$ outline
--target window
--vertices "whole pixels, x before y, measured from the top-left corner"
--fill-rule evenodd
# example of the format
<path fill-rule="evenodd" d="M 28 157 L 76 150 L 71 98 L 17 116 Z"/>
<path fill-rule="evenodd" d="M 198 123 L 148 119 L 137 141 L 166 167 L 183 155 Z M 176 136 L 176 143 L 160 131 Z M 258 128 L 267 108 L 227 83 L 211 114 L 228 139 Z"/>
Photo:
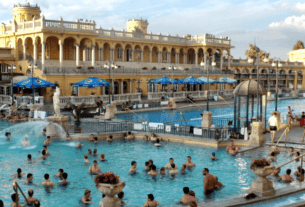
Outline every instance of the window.
<path fill-rule="evenodd" d="M 72 83 L 71 86 L 71 94 L 75 95 L 79 95 L 79 87 L 75 87 Z"/>
<path fill-rule="evenodd" d="M 122 48 L 119 46 L 117 50 L 117 59 L 122 59 Z"/>
<path fill-rule="evenodd" d="M 7 73 L 8 71 L 8 65 L 2 65 L 1 70 L 2 73 Z"/>
<path fill-rule="evenodd" d="M 27 74 L 26 72 L 27 76 L 31 76 L 31 70 L 27 70 Z"/>

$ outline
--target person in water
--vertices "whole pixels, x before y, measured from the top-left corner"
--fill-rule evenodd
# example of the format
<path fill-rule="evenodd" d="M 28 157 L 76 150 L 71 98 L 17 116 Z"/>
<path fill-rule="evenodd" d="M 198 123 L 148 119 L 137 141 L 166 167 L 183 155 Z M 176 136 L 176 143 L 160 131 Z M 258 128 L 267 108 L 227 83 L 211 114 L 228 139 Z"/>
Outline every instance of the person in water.
<path fill-rule="evenodd" d="M 158 174 L 156 171 L 156 167 L 157 166 L 153 165 L 152 164 L 151 169 L 148 173 L 148 175 L 150 175 L 154 176 Z"/>
<path fill-rule="evenodd" d="M 55 174 L 56 177 L 58 177 L 62 178 L 63 176 L 64 170 L 63 169 L 59 169 L 58 173 Z"/>
<path fill-rule="evenodd" d="M 45 150 L 42 151 L 42 155 L 41 159 L 46 159 L 47 158 Z"/>
<path fill-rule="evenodd" d="M 195 197 L 190 195 L 189 194 L 190 190 L 189 192 L 189 187 L 184 187 L 183 190 L 184 196 L 180 198 L 180 202 L 185 205 L 187 205 L 193 201 L 196 201 Z"/>
<path fill-rule="evenodd" d="M 33 180 L 33 174 L 29 173 L 27 174 L 27 178 L 25 182 L 27 184 L 31 184 Z"/>
<path fill-rule="evenodd" d="M 30 144 L 29 139 L 28 141 L 28 137 L 26 134 L 24 137 L 24 141 L 21 142 L 21 145 L 24 146 L 29 146 Z"/>
<path fill-rule="evenodd" d="M 91 191 L 88 189 L 87 189 L 84 194 L 84 195 L 81 200 L 83 203 L 93 203 L 91 200 L 91 196 L 90 198 L 91 194 Z"/>
<path fill-rule="evenodd" d="M 280 171 L 281 173 L 281 168 L 276 168 L 272 173 L 271 175 L 274 176 L 279 176 Z"/>
<path fill-rule="evenodd" d="M 179 173 L 180 172 L 176 169 L 176 165 L 177 164 L 173 163 L 171 165 L 172 168 L 169 172 L 169 174 L 174 175 Z"/>
<path fill-rule="evenodd" d="M 46 181 L 42 182 L 42 185 L 47 186 L 55 186 L 55 183 L 50 181 L 49 178 L 49 174 L 45 174 L 44 176 L 45 180 Z"/>
<path fill-rule="evenodd" d="M 168 169 L 172 169 L 172 166 L 170 166 L 174 163 L 174 159 L 172 158 L 170 158 L 169 161 L 169 163 L 165 165 L 165 168 Z M 179 167 L 176 165 L 175 168 L 176 169 Z"/>
<path fill-rule="evenodd" d="M 204 194 L 211 194 L 217 186 L 215 185 L 217 185 L 217 181 L 216 177 L 211 174 L 209 174 L 209 170 L 208 168 L 204 168 L 202 172 L 202 174 L 206 177 L 203 179 L 204 187 Z"/>
<path fill-rule="evenodd" d="M 17 170 L 17 174 L 12 175 L 16 178 L 22 178 L 25 174 L 24 172 L 23 174 L 21 168 L 18 168 Z"/>
<path fill-rule="evenodd" d="M 88 156 L 86 153 L 84 156 L 85 163 L 89 163 Z"/>
<path fill-rule="evenodd" d="M 46 144 L 45 146 L 44 144 L 43 149 L 46 153 L 46 155 L 50 155 L 49 150 L 48 151 Z"/>
<path fill-rule="evenodd" d="M 5 134 L 6 138 L 6 141 L 9 141 L 14 138 L 12 137 L 10 132 L 6 132 Z"/>
<path fill-rule="evenodd" d="M 207 156 L 211 156 L 212 161 L 213 160 L 217 160 L 218 159 L 215 154 L 215 152 L 212 152 L 212 154 Z"/>
<path fill-rule="evenodd" d="M 159 205 L 160 205 L 158 201 L 154 200 L 154 198 L 153 194 L 148 194 L 147 197 L 147 202 L 144 203 L 144 207 L 155 207 Z"/>
<path fill-rule="evenodd" d="M 25 205 L 21 205 L 19 202 L 19 198 L 18 194 L 14 193 L 15 194 L 12 194 L 11 198 L 13 202 L 11 203 L 11 207 L 25 207 L 29 204 L 27 202 Z"/>
<path fill-rule="evenodd" d="M 29 197 L 28 195 L 27 200 L 30 204 L 32 204 L 38 199 L 34 198 L 33 197 L 34 193 L 33 189 L 29 189 L 28 192 Z"/>
<path fill-rule="evenodd" d="M 184 174 L 186 169 L 186 165 L 184 163 L 181 167 L 181 173 Z"/>
<path fill-rule="evenodd" d="M 111 135 L 109 135 L 106 139 L 107 142 L 112 142 L 113 140 L 113 136 Z"/>
<path fill-rule="evenodd" d="M 88 172 L 94 174 L 98 174 L 96 173 L 101 172 L 101 169 L 98 165 L 97 167 L 97 162 L 95 159 L 93 162 L 93 166 L 90 167 Z"/>
<path fill-rule="evenodd" d="M 100 156 L 100 161 L 106 161 L 105 156 L 105 154 L 103 152 Z"/>
<path fill-rule="evenodd" d="M 289 150 L 288 154 L 289 152 L 289 156 L 295 155 L 294 154 L 295 152 L 293 147 L 290 147 Z"/>
<path fill-rule="evenodd" d="M 187 158 L 187 162 L 184 164 L 188 167 L 195 167 L 195 162 L 194 164 L 191 160 L 191 156 L 188 156 Z"/>
<path fill-rule="evenodd" d="M 76 148 L 81 148 L 85 145 L 80 143 L 80 142 L 77 142 Z"/>
<path fill-rule="evenodd" d="M 161 167 L 160 172 L 161 175 L 166 175 L 166 171 L 165 167 Z"/>
<path fill-rule="evenodd" d="M 44 143 L 44 145 L 51 145 L 52 144 L 51 139 L 51 137 L 49 136 L 47 136 L 47 139 Z"/>
<path fill-rule="evenodd" d="M 129 173 L 135 173 L 137 169 L 137 162 L 136 161 L 132 161 L 131 164 L 132 167 L 130 168 Z"/>
<path fill-rule="evenodd" d="M 94 149 L 93 154 L 93 156 L 97 156 L 97 149 Z"/>
<path fill-rule="evenodd" d="M 68 181 L 67 180 L 68 174 L 64 172 L 62 175 L 62 177 L 63 179 L 58 182 L 63 184 L 66 183 L 70 182 Z"/>
<path fill-rule="evenodd" d="M 285 175 L 281 175 L 280 178 L 283 182 L 291 182 L 295 180 L 290 176 L 291 172 L 291 169 L 287 169 L 286 172 L 286 174 Z"/>
<path fill-rule="evenodd" d="M 157 138 L 156 143 L 154 145 L 157 147 L 161 147 L 163 145 L 160 144 L 160 140 L 161 139 Z"/>

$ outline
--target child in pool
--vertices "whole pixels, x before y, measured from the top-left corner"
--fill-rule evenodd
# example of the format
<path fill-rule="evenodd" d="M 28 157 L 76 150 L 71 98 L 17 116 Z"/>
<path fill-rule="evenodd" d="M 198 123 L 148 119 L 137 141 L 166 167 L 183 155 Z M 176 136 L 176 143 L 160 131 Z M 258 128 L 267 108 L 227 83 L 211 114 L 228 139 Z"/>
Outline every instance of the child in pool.
<path fill-rule="evenodd" d="M 213 160 L 217 160 L 218 159 L 215 155 L 215 152 L 212 152 L 212 154 L 207 156 L 211 156 L 212 161 Z"/>

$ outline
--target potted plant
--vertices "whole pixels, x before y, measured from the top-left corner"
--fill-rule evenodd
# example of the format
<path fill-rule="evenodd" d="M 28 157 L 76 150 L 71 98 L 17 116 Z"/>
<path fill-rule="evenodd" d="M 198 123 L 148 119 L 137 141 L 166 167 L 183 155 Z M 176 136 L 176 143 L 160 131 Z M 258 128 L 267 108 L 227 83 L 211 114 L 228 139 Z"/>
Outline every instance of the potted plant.
<path fill-rule="evenodd" d="M 264 156 L 261 160 L 257 159 L 252 160 L 252 162 L 250 164 L 250 168 L 253 172 L 255 174 L 258 176 L 265 177 L 269 175 L 273 172 L 274 168 L 273 166 L 270 166 L 270 163 L 272 162 L 268 161 Z"/>
<path fill-rule="evenodd" d="M 105 196 L 101 201 L 100 206 L 108 207 L 120 207 L 121 205 L 121 201 L 114 195 L 116 195 L 122 191 L 126 184 L 122 182 L 118 179 L 120 178 L 117 174 L 115 175 L 112 171 L 104 173 L 97 174 L 94 180 L 96 187 L 101 193 L 105 195 Z"/>

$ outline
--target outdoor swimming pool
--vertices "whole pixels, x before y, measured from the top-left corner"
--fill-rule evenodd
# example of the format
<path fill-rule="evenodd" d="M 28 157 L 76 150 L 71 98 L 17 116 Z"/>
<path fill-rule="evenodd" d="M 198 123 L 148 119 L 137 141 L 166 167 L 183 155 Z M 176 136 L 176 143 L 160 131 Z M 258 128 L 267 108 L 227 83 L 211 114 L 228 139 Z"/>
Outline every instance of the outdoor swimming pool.
<path fill-rule="evenodd" d="M 182 121 L 182 125 L 199 126 L 201 125 L 201 118 L 200 114 L 207 109 L 204 107 L 198 107 L 194 106 L 187 109 L 175 110 L 163 110 L 144 112 L 135 112 L 141 117 L 150 122 L 155 122 L 159 123 L 172 121 L 181 120 L 180 112 L 182 111 L 185 120 L 192 119 L 186 122 Z M 299 99 L 287 99 L 278 101 L 278 109 L 281 113 L 281 115 L 287 115 L 288 111 L 288 106 L 291 106 L 293 113 L 297 113 L 297 114 L 301 113 L 304 109 L 303 107 L 305 103 L 305 98 Z M 220 106 L 210 106 L 210 110 L 213 114 L 213 117 L 218 118 L 233 118 L 234 114 L 234 110 L 233 105 L 224 105 Z M 129 115 L 127 113 L 123 114 L 117 114 L 115 118 L 127 120 L 141 121 L 141 119 L 135 115 L 131 113 Z M 275 110 L 275 105 L 274 101 L 268 103 L 267 108 L 267 120 L 270 116 L 270 113 Z M 245 105 L 243 105 L 241 111 L 241 116 L 245 117 L 246 112 Z M 256 106 L 254 106 L 254 117 L 256 114 Z M 287 123 L 287 120 L 285 116 L 283 123 Z M 249 117 L 251 117 L 251 110 L 249 110 Z"/>
<path fill-rule="evenodd" d="M 159 148 L 154 147 L 152 143 L 139 140 L 127 142 L 121 139 L 115 139 L 112 144 L 101 140 L 96 145 L 87 141 L 80 141 L 86 145 L 80 150 L 75 148 L 77 141 L 52 140 L 53 144 L 48 147 L 51 155 L 45 160 L 40 160 L 41 155 L 36 152 L 41 149 L 45 138 L 40 135 L 45 122 L 34 122 L 17 124 L 0 132 L 0 166 L 0 193 L 0 198 L 8 205 L 11 201 L 10 197 L 13 192 L 12 183 L 16 180 L 25 192 L 30 188 L 34 189 L 34 197 L 42 200 L 42 206 L 52 207 L 65 206 L 87 206 L 80 203 L 80 200 L 87 188 L 93 192 L 92 199 L 96 203 L 88 206 L 96 206 L 103 196 L 95 187 L 93 180 L 94 176 L 88 174 L 88 168 L 97 157 L 89 155 L 90 165 L 84 163 L 83 156 L 89 148 L 98 150 L 98 154 L 105 153 L 107 162 L 97 162 L 103 172 L 110 171 L 117 173 L 126 184 L 125 190 L 125 199 L 129 201 L 128 206 L 143 206 L 147 194 L 152 193 L 162 206 L 178 206 L 177 202 L 183 195 L 182 188 L 186 186 L 195 191 L 196 195 L 200 202 L 209 202 L 237 197 L 245 195 L 252 182 L 256 177 L 250 170 L 249 164 L 253 158 L 266 156 L 268 151 L 263 149 L 242 153 L 235 156 L 228 155 L 224 149 L 218 149 L 173 143 L 163 143 L 163 147 Z M 143 170 L 145 161 L 152 159 L 158 169 L 168 163 L 169 158 L 173 157 L 180 170 L 181 165 L 186 162 L 186 156 L 192 156 L 192 160 L 197 165 L 194 169 L 188 170 L 186 174 L 173 177 L 168 175 L 152 177 L 148 176 Z M 212 175 L 216 175 L 226 187 L 214 192 L 209 198 L 203 195 L 203 180 L 202 169 L 205 167 L 209 168 Z M 24 173 L 33 173 L 34 179 L 32 185 L 23 184 L 25 179 L 12 179 L 11 175 L 16 173 L 17 168 L 21 168 Z M 65 186 L 58 185 L 59 179 L 53 177 L 60 167 L 68 174 L 69 185 Z M 50 180 L 55 182 L 56 186 L 52 188 L 46 188 L 41 185 L 45 173 L 50 173 Z M 132 160 L 138 161 L 138 173 L 134 175 L 127 174 Z M 18 146 L 26 133 L 30 136 L 31 147 L 24 147 Z M 288 154 L 284 152 L 279 155 L 277 165 L 289 160 Z M 10 142 L 6 142 L 3 134 L 10 130 L 14 139 Z M 219 161 L 211 161 L 207 155 L 215 151 Z M 294 162 L 282 169 L 282 173 L 287 168 L 295 170 L 298 163 Z M 276 188 L 287 186 L 287 184 L 279 182 L 274 179 Z M 36 161 L 31 164 L 26 160 L 29 153 Z"/>

